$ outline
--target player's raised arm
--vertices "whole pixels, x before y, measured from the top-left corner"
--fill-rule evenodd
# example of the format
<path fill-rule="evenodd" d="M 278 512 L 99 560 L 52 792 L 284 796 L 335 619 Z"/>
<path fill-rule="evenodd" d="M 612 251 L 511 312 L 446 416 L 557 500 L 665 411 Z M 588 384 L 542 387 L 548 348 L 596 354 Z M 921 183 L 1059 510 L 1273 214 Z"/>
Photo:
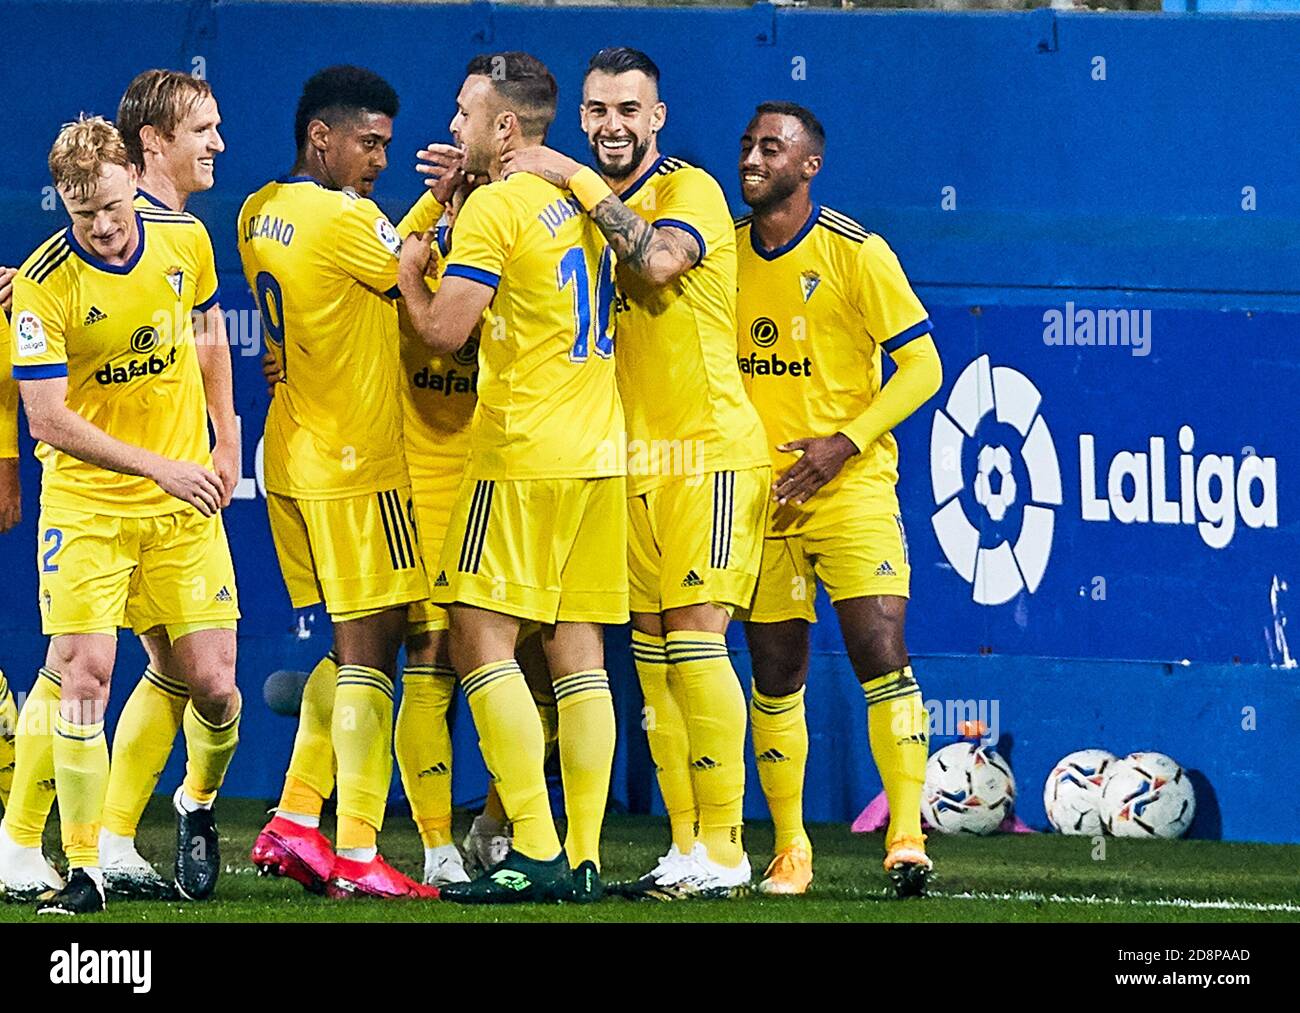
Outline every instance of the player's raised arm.
<path fill-rule="evenodd" d="M 654 286 L 668 285 L 697 264 L 704 254 L 698 232 L 683 223 L 672 225 L 662 222 L 652 223 L 624 204 L 597 172 L 552 149 L 543 146 L 506 154 L 502 159 L 506 174 L 523 171 L 530 172 L 571 191 L 593 220 L 614 250 L 620 267 L 628 269 Z"/>
<path fill-rule="evenodd" d="M 466 343 L 495 295 L 495 284 L 487 278 L 445 275 L 436 293 L 431 293 L 423 281 L 432 259 L 433 232 L 408 235 L 402 247 L 399 285 L 412 325 L 424 343 L 432 350 L 442 353 L 454 351 Z"/>

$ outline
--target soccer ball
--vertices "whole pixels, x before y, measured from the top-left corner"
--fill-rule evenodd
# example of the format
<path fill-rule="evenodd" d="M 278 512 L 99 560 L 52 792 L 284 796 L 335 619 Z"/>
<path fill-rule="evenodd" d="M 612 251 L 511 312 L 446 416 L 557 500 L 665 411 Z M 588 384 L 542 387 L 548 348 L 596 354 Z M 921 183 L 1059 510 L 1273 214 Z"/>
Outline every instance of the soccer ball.
<path fill-rule="evenodd" d="M 1195 792 L 1186 773 L 1170 756 L 1153 752 L 1132 753 L 1113 764 L 1102 789 L 1100 812 L 1103 825 L 1108 832 L 1119 837 L 1142 837 L 1177 838 L 1186 832 L 1195 814 Z"/>
<path fill-rule="evenodd" d="M 942 833 L 953 834 L 965 833 L 983 835 L 993 833 L 1012 811 L 1015 793 L 1014 778 L 1008 765 L 993 749 L 973 742 L 958 742 L 940 749 L 928 759 L 922 802 L 922 814 L 928 824 Z"/>
<path fill-rule="evenodd" d="M 1102 832 L 1102 823 L 1099 809 L 1103 784 L 1108 770 L 1117 761 L 1114 755 L 1102 749 L 1087 749 L 1070 753 L 1057 763 L 1045 782 L 1043 796 L 1044 806 L 1051 826 L 1062 834 L 1092 836 Z"/>

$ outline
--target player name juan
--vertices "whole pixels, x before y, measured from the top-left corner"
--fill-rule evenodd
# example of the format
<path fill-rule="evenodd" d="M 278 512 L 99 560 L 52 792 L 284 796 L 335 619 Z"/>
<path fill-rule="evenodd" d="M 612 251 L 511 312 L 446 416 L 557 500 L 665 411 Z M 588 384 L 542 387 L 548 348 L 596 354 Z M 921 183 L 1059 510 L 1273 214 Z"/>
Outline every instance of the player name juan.
<path fill-rule="evenodd" d="M 741 373 L 749 375 L 766 375 L 779 376 L 788 375 L 793 377 L 812 376 L 813 366 L 810 358 L 805 356 L 802 360 L 786 360 L 773 353 L 766 357 L 761 357 L 755 352 L 750 352 L 748 356 L 738 356 L 737 360 Z"/>
<path fill-rule="evenodd" d="M 165 358 L 154 354 L 146 358 L 134 358 L 119 364 L 105 363 L 95 374 L 96 381 L 102 385 L 124 384 L 138 378 L 160 374 L 175 363 L 176 349 L 172 347 Z"/>
<path fill-rule="evenodd" d="M 463 374 L 453 367 L 444 373 L 433 372 L 426 366 L 411 375 L 411 382 L 416 388 L 442 392 L 446 396 L 456 394 L 477 392 L 478 369 L 469 374 Z"/>
<path fill-rule="evenodd" d="M 255 238 L 268 238 L 278 242 L 287 247 L 291 243 L 294 233 L 294 225 L 290 222 L 286 222 L 276 216 L 252 214 L 245 223 L 243 237 L 245 241 L 250 241 Z"/>
<path fill-rule="evenodd" d="M 537 218 L 548 230 L 552 238 L 556 236 L 559 226 L 569 219 L 581 216 L 584 212 L 576 198 L 568 197 L 557 200 L 538 213 Z"/>

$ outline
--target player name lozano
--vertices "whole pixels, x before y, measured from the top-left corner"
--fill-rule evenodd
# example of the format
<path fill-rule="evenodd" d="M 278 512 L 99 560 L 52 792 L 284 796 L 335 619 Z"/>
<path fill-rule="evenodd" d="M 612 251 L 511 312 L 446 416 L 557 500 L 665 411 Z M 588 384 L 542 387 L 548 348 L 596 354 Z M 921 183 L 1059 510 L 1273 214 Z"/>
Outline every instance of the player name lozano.
<path fill-rule="evenodd" d="M 110 950 L 82 949 L 75 941 L 68 949 L 57 949 L 50 954 L 50 981 L 54 984 L 131 984 L 133 993 L 142 994 L 151 991 L 152 977 L 152 950 Z"/>

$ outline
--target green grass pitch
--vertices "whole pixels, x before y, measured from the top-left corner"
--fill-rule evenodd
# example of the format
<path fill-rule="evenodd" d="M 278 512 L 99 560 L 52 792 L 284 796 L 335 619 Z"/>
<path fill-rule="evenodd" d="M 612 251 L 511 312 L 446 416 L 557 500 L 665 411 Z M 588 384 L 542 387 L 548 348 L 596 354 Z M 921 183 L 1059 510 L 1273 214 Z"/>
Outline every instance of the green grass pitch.
<path fill-rule="evenodd" d="M 290 881 L 257 877 L 246 856 L 265 817 L 265 805 L 251 800 L 223 799 L 218 808 L 224 871 L 216 896 L 205 903 L 116 902 L 94 921 L 143 922 L 446 922 L 771 922 L 776 921 L 877 922 L 1105 921 L 1110 922 L 1300 921 L 1293 871 L 1300 866 L 1300 846 L 1105 839 L 1102 857 L 1092 839 L 1042 834 L 984 838 L 931 836 L 930 846 L 937 873 L 928 899 L 904 902 L 893 899 L 880 865 L 882 835 L 852 835 L 844 824 L 811 826 L 815 849 L 815 884 L 805 897 L 772 899 L 755 896 L 727 902 L 635 903 L 613 899 L 591 906 L 563 905 L 474 908 L 427 902 L 332 901 L 310 895 Z M 648 869 L 667 844 L 666 822 L 652 816 L 610 816 L 606 823 L 603 852 L 607 879 L 630 878 Z M 164 872 L 170 869 L 174 830 L 168 800 L 158 796 L 151 805 L 140 831 L 140 850 Z M 423 863 L 420 842 L 408 817 L 392 816 L 382 839 L 386 858 L 406 872 L 418 875 Z M 756 822 L 747 826 L 747 844 L 757 875 L 771 854 L 771 824 Z M 0 904 L 0 924 L 36 920 L 30 905 Z M 57 851 L 57 828 L 53 821 L 47 833 L 47 853 Z M 456 829 L 462 835 L 469 816 L 458 814 Z"/>

